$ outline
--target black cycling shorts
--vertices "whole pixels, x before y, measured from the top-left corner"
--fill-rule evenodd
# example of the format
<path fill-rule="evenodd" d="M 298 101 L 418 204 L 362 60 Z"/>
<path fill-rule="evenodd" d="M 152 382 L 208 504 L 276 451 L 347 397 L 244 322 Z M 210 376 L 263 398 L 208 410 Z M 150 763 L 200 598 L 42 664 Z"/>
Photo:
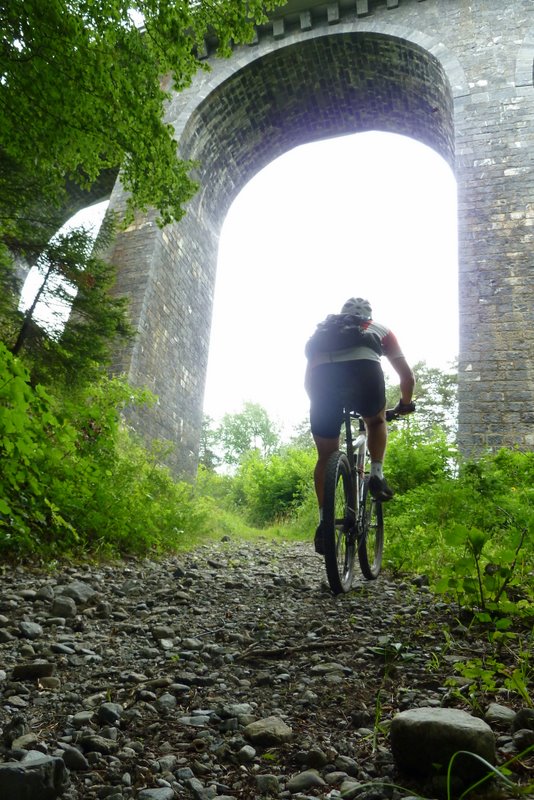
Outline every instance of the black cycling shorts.
<path fill-rule="evenodd" d="M 309 387 L 310 405 L 310 423 L 312 434 L 327 438 L 338 438 L 343 419 L 343 410 L 345 399 L 350 403 L 351 409 L 366 417 L 376 416 L 386 405 L 384 373 L 379 362 L 370 360 L 352 360 L 318 365 L 312 369 Z"/>

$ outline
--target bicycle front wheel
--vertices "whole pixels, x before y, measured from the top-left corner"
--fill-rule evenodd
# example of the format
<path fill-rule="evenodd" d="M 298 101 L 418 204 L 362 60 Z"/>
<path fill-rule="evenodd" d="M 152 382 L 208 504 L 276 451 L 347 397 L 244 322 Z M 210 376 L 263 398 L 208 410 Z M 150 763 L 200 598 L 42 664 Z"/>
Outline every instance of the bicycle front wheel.
<path fill-rule="evenodd" d="M 344 453 L 336 452 L 329 459 L 325 473 L 325 488 L 323 510 L 324 549 L 327 577 L 331 590 L 335 594 L 349 591 L 352 586 L 356 545 L 355 522 L 355 497 L 350 465 L 347 457 Z"/>
<path fill-rule="evenodd" d="M 362 573 L 366 579 L 372 580 L 377 578 L 381 570 L 384 539 L 384 531 L 382 503 L 374 499 L 369 491 L 369 477 L 366 475 L 363 493 L 363 499 L 360 510 L 358 545 L 358 557 Z"/>

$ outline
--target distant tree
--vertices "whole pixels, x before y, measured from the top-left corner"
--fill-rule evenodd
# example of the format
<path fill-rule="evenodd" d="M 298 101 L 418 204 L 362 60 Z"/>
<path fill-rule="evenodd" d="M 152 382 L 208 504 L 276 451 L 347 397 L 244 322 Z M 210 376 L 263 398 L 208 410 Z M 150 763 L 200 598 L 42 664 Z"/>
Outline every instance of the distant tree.
<path fill-rule="evenodd" d="M 417 425 L 421 431 L 430 431 L 437 427 L 443 430 L 449 439 L 454 439 L 456 430 L 458 411 L 457 390 L 458 382 L 456 370 L 444 371 L 438 368 L 428 366 L 423 362 L 417 362 L 413 368 L 416 378 L 414 397 L 416 402 L 417 414 L 409 420 Z M 388 408 L 394 407 L 399 399 L 398 386 L 387 385 L 386 389 L 387 403 Z"/>
<path fill-rule="evenodd" d="M 440 428 L 451 442 L 456 436 L 458 413 L 458 383 L 457 370 L 446 371 L 433 367 L 428 367 L 424 362 L 418 362 L 414 367 L 417 382 L 416 387 L 417 417 L 423 429 L 430 430 Z"/>
<path fill-rule="evenodd" d="M 221 457 L 217 453 L 217 448 L 218 436 L 216 428 L 214 426 L 214 421 L 212 417 L 208 415 L 204 415 L 202 425 L 199 446 L 199 465 L 202 465 L 207 471 L 213 472 L 221 463 Z"/>
<path fill-rule="evenodd" d="M 217 432 L 218 438 L 223 454 L 224 463 L 231 465 L 238 464 L 244 455 L 255 450 L 263 457 L 270 455 L 280 446 L 280 434 L 276 426 L 270 419 L 267 412 L 261 405 L 245 401 L 242 412 L 224 415 Z"/>
<path fill-rule="evenodd" d="M 292 435 L 290 436 L 289 445 L 290 448 L 300 450 L 306 450 L 314 446 L 314 443 L 310 428 L 309 418 L 305 417 L 299 424 L 294 427 Z"/>

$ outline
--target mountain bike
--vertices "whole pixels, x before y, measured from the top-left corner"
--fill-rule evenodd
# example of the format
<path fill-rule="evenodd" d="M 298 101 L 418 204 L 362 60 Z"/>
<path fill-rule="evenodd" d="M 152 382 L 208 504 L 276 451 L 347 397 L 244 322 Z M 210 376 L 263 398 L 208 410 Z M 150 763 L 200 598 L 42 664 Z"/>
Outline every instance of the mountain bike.
<path fill-rule="evenodd" d="M 323 512 L 324 555 L 328 582 L 333 593 L 338 594 L 349 591 L 353 582 L 356 552 L 363 576 L 369 580 L 376 579 L 381 570 L 384 540 L 384 527 L 382 502 L 374 499 L 369 490 L 369 477 L 366 473 L 367 454 L 367 435 L 363 419 L 359 414 L 344 407 L 345 451 L 337 451 L 331 455 L 326 467 Z M 401 417 L 392 409 L 388 409 L 385 416 L 388 422 Z M 353 439 L 353 420 L 358 424 L 357 434 Z"/>

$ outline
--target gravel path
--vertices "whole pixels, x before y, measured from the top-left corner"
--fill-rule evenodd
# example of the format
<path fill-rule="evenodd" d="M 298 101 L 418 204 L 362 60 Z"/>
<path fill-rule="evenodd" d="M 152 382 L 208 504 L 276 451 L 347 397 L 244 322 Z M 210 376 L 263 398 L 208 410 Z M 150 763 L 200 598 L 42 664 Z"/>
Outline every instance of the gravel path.
<path fill-rule="evenodd" d="M 430 594 L 426 587 L 403 579 L 357 582 L 352 593 L 334 599 L 324 582 L 324 566 L 310 544 L 278 544 L 260 540 L 252 544 L 226 540 L 165 561 L 133 560 L 110 565 L 57 568 L 47 572 L 25 568 L 4 568 L 0 606 L 0 762 L 34 751 L 62 757 L 68 768 L 68 783 L 62 796 L 70 800 L 100 798 L 149 800 L 280 797 L 377 798 L 406 796 L 397 790 L 382 788 L 383 781 L 397 783 L 433 798 L 436 787 L 418 785 L 397 773 L 388 742 L 388 724 L 397 711 L 418 707 L 458 705 L 445 681 L 454 673 L 452 662 L 472 657 L 481 647 L 455 619 L 455 612 Z M 514 751 L 512 736 L 499 720 L 493 720 L 502 759 Z M 375 783 L 374 787 L 350 794 L 354 781 Z"/>

